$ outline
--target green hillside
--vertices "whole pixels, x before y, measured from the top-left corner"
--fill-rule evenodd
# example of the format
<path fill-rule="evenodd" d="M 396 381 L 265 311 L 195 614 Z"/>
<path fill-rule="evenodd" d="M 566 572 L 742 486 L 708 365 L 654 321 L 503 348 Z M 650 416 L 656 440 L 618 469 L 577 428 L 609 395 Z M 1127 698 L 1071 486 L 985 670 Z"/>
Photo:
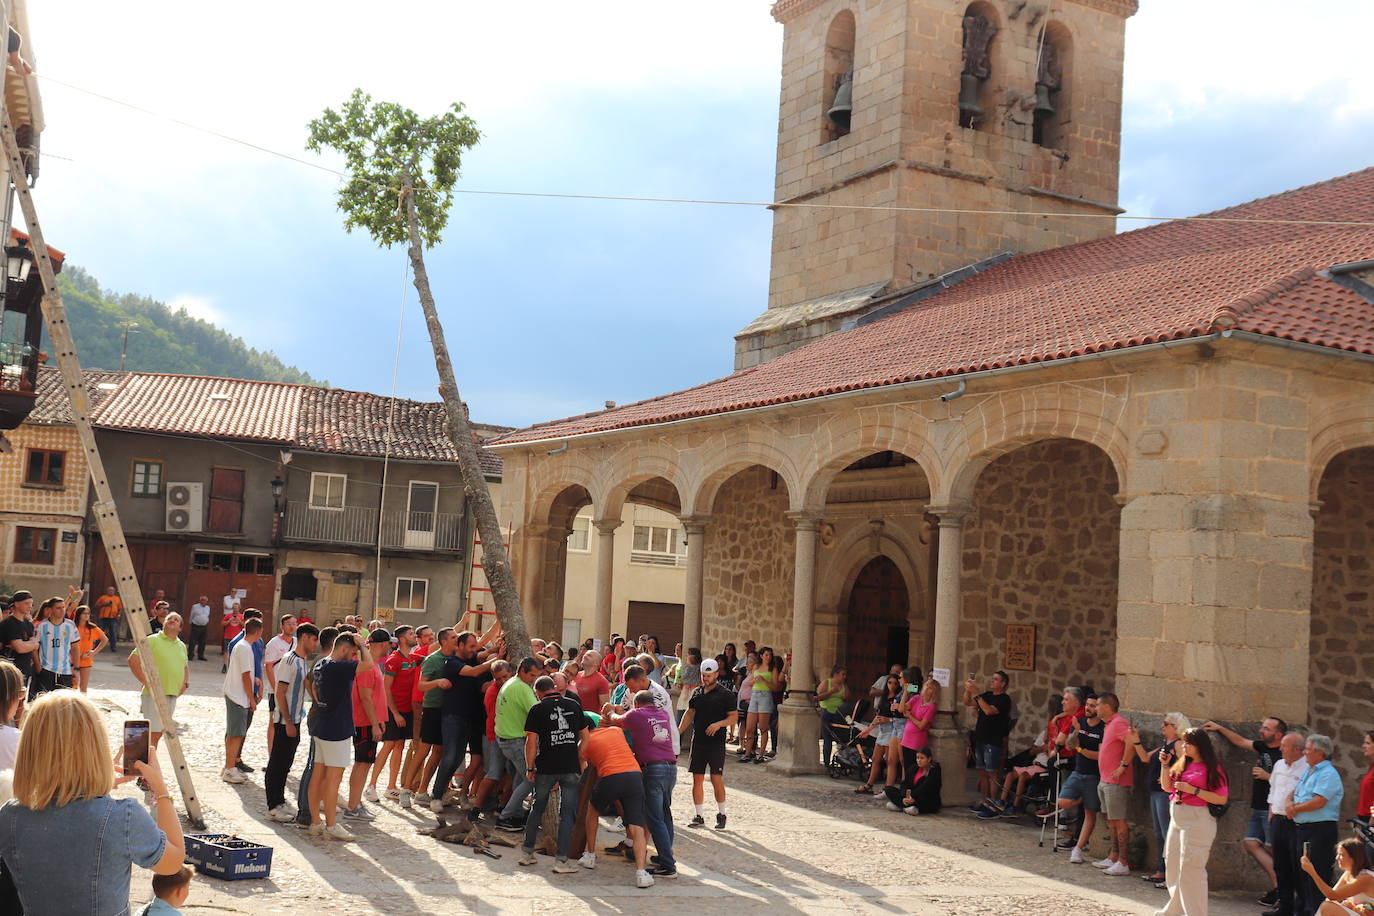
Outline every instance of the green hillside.
<path fill-rule="evenodd" d="M 259 350 L 208 322 L 188 315 L 184 310 L 173 311 L 163 303 L 145 297 L 102 290 L 97 280 L 79 267 L 67 265 L 57 277 L 83 368 L 119 369 L 125 321 L 137 322 L 139 328 L 129 335 L 125 368 L 132 371 L 191 374 L 310 384 L 327 384 L 292 366 L 286 365 L 272 352 Z M 53 352 L 45 332 L 43 348 Z"/>

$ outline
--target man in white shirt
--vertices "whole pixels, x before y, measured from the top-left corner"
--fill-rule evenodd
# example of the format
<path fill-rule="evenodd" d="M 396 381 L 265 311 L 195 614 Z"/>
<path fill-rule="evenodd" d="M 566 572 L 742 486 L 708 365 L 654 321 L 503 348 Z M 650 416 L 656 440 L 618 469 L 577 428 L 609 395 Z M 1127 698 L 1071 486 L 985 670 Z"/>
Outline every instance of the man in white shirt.
<path fill-rule="evenodd" d="M 256 617 L 245 622 L 243 637 L 235 646 L 231 654 L 223 687 L 226 709 L 226 764 L 221 776 L 225 782 L 236 784 L 244 782 L 244 777 L 236 766 L 247 730 L 249 715 L 260 700 L 260 691 L 254 677 L 255 670 L 253 644 L 262 638 L 262 621 Z"/>
<path fill-rule="evenodd" d="M 203 661 L 207 660 L 205 656 L 205 652 L 211 609 L 206 595 L 200 595 L 197 600 L 192 606 L 189 613 L 190 633 L 187 645 L 188 660 L 192 658 Z"/>
<path fill-rule="evenodd" d="M 1269 777 L 1269 830 L 1271 838 L 1278 899 L 1274 906 L 1264 912 L 1273 916 L 1290 916 L 1295 913 L 1295 892 L 1299 876 L 1295 868 L 1298 857 L 1296 825 L 1285 813 L 1299 781 L 1310 767 L 1304 756 L 1305 739 L 1300 733 L 1289 731 L 1280 742 L 1282 758 L 1275 763 Z"/>
<path fill-rule="evenodd" d="M 268 641 L 264 649 L 263 663 L 264 671 L 264 683 L 270 687 L 267 691 L 269 711 L 267 727 L 267 740 L 269 756 L 272 748 L 275 730 L 273 726 L 274 714 L 276 709 L 274 668 L 277 662 L 291 652 L 298 621 L 294 615 L 288 613 L 281 615 L 279 624 L 280 630 L 278 634 Z"/>

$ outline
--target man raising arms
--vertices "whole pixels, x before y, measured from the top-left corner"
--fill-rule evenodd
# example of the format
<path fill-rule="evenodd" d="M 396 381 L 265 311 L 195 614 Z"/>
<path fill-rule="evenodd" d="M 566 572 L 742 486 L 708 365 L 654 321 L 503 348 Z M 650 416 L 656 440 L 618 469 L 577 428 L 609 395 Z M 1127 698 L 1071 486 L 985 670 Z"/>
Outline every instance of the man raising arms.
<path fill-rule="evenodd" d="M 338 790 L 351 756 L 354 731 L 352 701 L 352 685 L 356 676 L 371 671 L 374 666 L 372 654 L 362 650 L 361 638 L 356 633 L 340 633 L 336 639 L 330 656 L 315 667 L 308 688 L 315 703 L 309 722 L 315 753 L 314 765 L 309 788 L 310 820 L 309 834 L 344 841 L 355 839 L 354 835 L 337 822 Z"/>

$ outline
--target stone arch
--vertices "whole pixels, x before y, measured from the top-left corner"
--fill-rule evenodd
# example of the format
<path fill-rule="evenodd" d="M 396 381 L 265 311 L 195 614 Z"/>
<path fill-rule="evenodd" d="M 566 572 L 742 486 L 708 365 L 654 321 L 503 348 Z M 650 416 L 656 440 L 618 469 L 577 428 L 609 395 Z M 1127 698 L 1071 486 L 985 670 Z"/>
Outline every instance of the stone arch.
<path fill-rule="evenodd" d="M 1321 482 L 1331 462 L 1343 452 L 1368 446 L 1374 446 L 1374 412 L 1368 399 L 1341 402 L 1315 416 L 1312 427 L 1315 431 L 1309 446 L 1310 491 L 1311 499 L 1317 501 Z"/>
<path fill-rule="evenodd" d="M 728 441 L 718 445 L 702 456 L 699 468 L 689 483 L 681 490 L 683 513 L 687 515 L 709 515 L 722 484 L 739 472 L 755 465 L 760 465 L 775 473 L 786 487 L 790 502 L 790 510 L 800 511 L 800 475 L 792 458 L 784 449 L 773 443 L 755 440 L 742 442 Z"/>
<path fill-rule="evenodd" d="M 877 452 L 890 451 L 899 453 L 912 460 L 928 482 L 932 494 L 938 491 L 939 457 L 929 440 L 901 426 L 868 428 L 859 426 L 831 440 L 828 447 L 811 453 L 800 471 L 802 490 L 800 504 L 808 509 L 819 510 L 824 504 L 826 494 L 835 477 L 853 462 Z"/>
<path fill-rule="evenodd" d="M 556 499 L 571 487 L 577 486 L 585 490 L 595 504 L 595 494 L 600 491 L 594 470 L 579 464 L 566 464 L 556 469 L 551 468 L 541 474 L 537 464 L 528 488 L 531 495 L 526 512 L 526 522 L 533 524 L 548 523 L 550 510 Z"/>
<path fill-rule="evenodd" d="M 662 481 L 671 487 L 674 492 L 676 505 L 670 505 L 656 496 L 645 503 L 667 511 L 681 512 L 685 487 L 682 471 L 677 462 L 661 455 L 633 455 L 626 460 L 611 462 L 601 478 L 600 492 L 604 494 L 596 505 L 596 517 L 601 518 L 619 518 L 625 503 L 634 500 L 633 495 L 637 489 L 654 481 Z"/>
<path fill-rule="evenodd" d="M 1124 491 L 1127 481 L 1128 441 L 1116 422 L 1105 418 L 1099 412 L 1061 408 L 1037 408 L 1033 406 L 999 417 L 989 417 L 988 411 L 980 409 L 965 416 L 965 428 L 970 431 L 960 439 L 944 463 L 946 489 L 932 492 L 933 502 L 940 503 L 970 500 L 978 477 L 987 466 L 1001 456 L 1038 440 L 1059 438 L 1079 440 L 1098 447 L 1108 456 L 1114 467 L 1119 487 Z"/>

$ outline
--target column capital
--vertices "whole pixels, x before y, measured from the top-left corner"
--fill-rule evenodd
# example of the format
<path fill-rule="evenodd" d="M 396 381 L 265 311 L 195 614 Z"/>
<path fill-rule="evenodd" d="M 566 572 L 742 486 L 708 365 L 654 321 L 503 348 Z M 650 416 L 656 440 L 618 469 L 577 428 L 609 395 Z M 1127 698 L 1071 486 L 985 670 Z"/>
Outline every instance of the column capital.
<path fill-rule="evenodd" d="M 821 520 L 820 514 L 816 512 L 803 510 L 804 511 L 786 512 L 785 516 L 793 522 L 795 528 L 800 531 L 814 531 L 818 530 Z"/>
<path fill-rule="evenodd" d="M 711 519 L 709 515 L 685 515 L 679 517 L 679 521 L 689 534 L 700 534 L 709 523 Z"/>
<path fill-rule="evenodd" d="M 971 503 L 960 500 L 940 504 L 931 504 L 926 507 L 927 512 L 938 518 L 940 527 L 961 527 L 964 519 L 974 510 Z"/>
<path fill-rule="evenodd" d="M 597 531 L 604 536 L 613 534 L 624 522 L 620 519 L 599 519 L 592 522 Z"/>

